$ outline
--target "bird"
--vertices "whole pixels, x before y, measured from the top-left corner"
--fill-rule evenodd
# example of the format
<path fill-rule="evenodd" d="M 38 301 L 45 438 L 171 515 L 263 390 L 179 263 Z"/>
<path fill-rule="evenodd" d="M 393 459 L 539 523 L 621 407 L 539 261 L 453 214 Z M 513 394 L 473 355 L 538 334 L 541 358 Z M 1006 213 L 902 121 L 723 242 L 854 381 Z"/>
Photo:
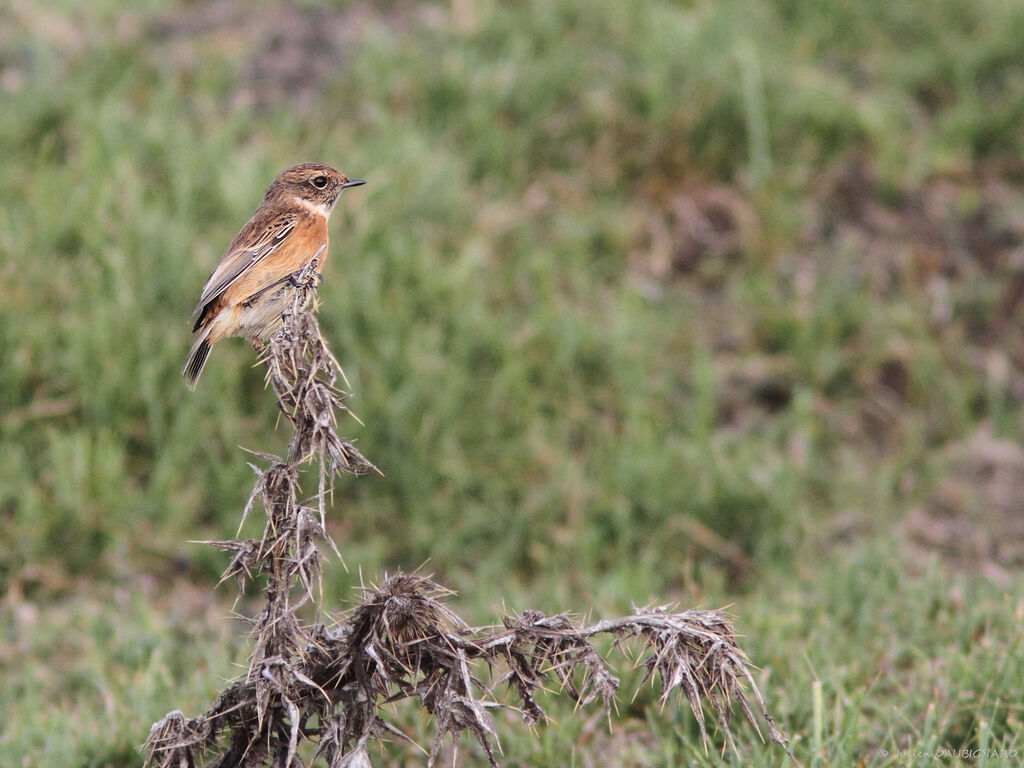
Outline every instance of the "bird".
<path fill-rule="evenodd" d="M 230 336 L 250 337 L 255 345 L 273 335 L 281 326 L 283 313 L 294 296 L 297 275 L 316 257 L 319 277 L 327 255 L 329 214 L 345 189 L 365 184 L 364 180 L 352 178 L 325 164 L 307 162 L 286 169 L 277 175 L 266 191 L 262 203 L 228 248 L 205 284 L 193 314 L 195 338 L 182 370 L 187 386 L 194 389 L 214 343 Z"/>

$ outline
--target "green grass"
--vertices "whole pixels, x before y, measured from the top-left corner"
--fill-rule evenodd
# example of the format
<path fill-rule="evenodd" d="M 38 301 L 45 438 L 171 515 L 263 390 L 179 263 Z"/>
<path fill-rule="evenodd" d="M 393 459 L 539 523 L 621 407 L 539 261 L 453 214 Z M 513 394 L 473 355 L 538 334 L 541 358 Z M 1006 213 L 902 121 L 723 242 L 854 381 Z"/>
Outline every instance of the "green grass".
<path fill-rule="evenodd" d="M 1021 738 L 1021 559 L 990 553 L 979 559 L 920 544 L 905 520 L 922 509 L 939 530 L 952 517 L 1005 545 L 1024 494 L 984 473 L 958 470 L 955 453 L 980 437 L 1005 452 L 1024 440 L 1024 321 L 1011 291 L 1022 279 L 1009 254 L 1021 247 L 1024 92 L 1024 13 L 1016 2 L 669 2 L 473 2 L 219 6 L 223 14 L 188 3 L 16 3 L 0 12 L 0 537 L 0 572 L 9 586 L 0 608 L 0 747 L 17 765 L 134 766 L 149 724 L 172 708 L 198 713 L 244 657 L 243 627 L 229 621 L 230 589 L 210 593 L 225 559 L 190 541 L 231 537 L 252 478 L 244 448 L 278 451 L 287 440 L 245 341 L 218 344 L 196 393 L 187 392 L 177 374 L 189 343 L 187 318 L 203 281 L 278 169 L 302 160 L 324 161 L 369 181 L 337 207 L 319 317 L 355 391 L 349 434 L 386 475 L 339 482 L 330 526 L 349 567 L 328 566 L 327 605 L 341 609 L 360 576 L 427 563 L 471 622 L 490 622 L 501 607 L 620 614 L 633 603 L 730 604 L 773 711 L 803 765 L 934 765 L 896 757 L 898 749 L 1024 748 Z M 610 750 L 619 765 L 709 764 L 685 708 L 657 711 L 650 691 L 621 704 L 612 734 L 556 706 L 557 722 L 531 735 L 511 721 L 502 736 L 506 765 L 596 764 Z M 741 765 L 782 765 L 785 759 L 744 730 Z M 695 230 L 692 210 L 724 223 L 725 246 Z"/>

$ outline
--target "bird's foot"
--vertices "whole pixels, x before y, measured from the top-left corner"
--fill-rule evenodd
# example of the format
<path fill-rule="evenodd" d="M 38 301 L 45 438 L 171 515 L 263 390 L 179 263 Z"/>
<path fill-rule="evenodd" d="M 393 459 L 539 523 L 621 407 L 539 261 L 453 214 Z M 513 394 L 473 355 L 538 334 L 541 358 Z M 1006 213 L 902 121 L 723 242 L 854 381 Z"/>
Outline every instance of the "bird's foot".
<path fill-rule="evenodd" d="M 293 287 L 297 288 L 306 286 L 308 278 L 303 278 L 304 269 L 290 274 L 287 279 Z M 314 287 L 318 289 L 323 280 L 323 274 L 315 271 L 313 274 L 314 280 Z"/>

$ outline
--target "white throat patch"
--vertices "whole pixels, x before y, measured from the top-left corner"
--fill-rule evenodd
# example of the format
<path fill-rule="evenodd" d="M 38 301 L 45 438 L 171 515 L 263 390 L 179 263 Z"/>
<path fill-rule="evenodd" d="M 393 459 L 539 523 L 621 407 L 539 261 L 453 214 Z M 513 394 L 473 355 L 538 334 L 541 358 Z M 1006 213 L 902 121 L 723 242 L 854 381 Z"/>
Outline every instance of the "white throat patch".
<path fill-rule="evenodd" d="M 296 195 L 292 199 L 300 206 L 314 213 L 319 214 L 327 218 L 331 211 L 331 207 L 324 203 L 315 203 Z"/>

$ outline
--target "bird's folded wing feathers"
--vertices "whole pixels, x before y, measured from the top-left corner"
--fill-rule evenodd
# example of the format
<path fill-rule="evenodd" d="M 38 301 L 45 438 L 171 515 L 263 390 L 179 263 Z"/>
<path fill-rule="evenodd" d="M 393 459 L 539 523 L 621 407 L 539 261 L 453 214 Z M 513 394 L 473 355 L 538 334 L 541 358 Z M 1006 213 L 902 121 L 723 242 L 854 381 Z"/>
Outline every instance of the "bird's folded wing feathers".
<path fill-rule="evenodd" d="M 221 261 L 205 285 L 198 303 L 192 315 L 193 319 L 201 312 L 203 308 L 236 281 L 247 271 L 278 249 L 295 227 L 297 217 L 293 215 L 278 219 L 261 233 L 255 242 L 242 242 L 237 244 Z"/>

